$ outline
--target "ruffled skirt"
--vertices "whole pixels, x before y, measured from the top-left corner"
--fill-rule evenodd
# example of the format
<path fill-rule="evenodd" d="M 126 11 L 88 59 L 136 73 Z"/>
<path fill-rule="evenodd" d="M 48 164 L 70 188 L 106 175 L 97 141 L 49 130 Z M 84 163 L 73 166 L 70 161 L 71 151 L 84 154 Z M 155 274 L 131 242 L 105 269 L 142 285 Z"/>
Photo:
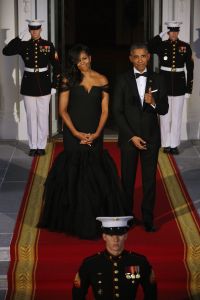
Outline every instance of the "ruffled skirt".
<path fill-rule="evenodd" d="M 97 239 L 100 235 L 100 224 L 96 221 L 96 217 L 101 216 L 121 216 L 126 215 L 126 210 L 123 192 L 115 164 L 112 159 L 107 150 L 95 151 L 87 146 L 78 151 L 70 152 L 65 151 L 60 153 L 56 159 L 50 171 L 46 180 L 43 198 L 44 202 L 43 208 L 39 224 L 39 227 L 46 228 L 51 231 L 62 232 L 84 239 Z"/>

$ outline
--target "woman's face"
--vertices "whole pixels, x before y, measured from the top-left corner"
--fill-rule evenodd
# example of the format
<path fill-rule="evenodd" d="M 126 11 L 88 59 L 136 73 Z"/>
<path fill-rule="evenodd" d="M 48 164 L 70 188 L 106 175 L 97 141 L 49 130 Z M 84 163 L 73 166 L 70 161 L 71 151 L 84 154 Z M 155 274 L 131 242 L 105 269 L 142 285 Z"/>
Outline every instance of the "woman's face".
<path fill-rule="evenodd" d="M 91 56 L 89 56 L 86 52 L 82 51 L 80 54 L 78 63 L 77 64 L 78 69 L 82 72 L 89 70 L 91 67 Z"/>

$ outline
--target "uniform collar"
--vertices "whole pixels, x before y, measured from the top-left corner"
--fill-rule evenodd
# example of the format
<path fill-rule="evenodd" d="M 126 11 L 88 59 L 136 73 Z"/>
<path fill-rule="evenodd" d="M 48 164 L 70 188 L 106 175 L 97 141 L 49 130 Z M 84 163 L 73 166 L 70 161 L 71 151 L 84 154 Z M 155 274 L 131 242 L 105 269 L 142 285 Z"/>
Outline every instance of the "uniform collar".
<path fill-rule="evenodd" d="M 178 39 L 175 41 L 173 41 L 169 39 L 168 38 L 169 43 L 174 44 L 175 44 L 180 40 Z"/>
<path fill-rule="evenodd" d="M 123 250 L 120 255 L 116 256 L 113 255 L 108 252 L 106 248 L 104 252 L 104 253 L 107 258 L 112 261 L 118 261 L 119 260 L 123 257 L 126 252 L 126 250 Z"/>
<path fill-rule="evenodd" d="M 41 41 L 41 36 L 40 38 L 36 40 L 32 39 L 31 39 L 33 43 L 37 43 Z"/>

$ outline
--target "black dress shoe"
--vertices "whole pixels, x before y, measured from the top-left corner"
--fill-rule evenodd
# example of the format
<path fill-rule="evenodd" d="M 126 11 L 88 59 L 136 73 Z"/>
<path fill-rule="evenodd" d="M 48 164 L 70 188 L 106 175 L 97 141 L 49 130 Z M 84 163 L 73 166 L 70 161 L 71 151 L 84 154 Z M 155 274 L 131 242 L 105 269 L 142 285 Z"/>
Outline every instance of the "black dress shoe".
<path fill-rule="evenodd" d="M 32 157 L 36 156 L 37 150 L 35 149 L 30 149 L 30 150 L 28 155 Z"/>
<path fill-rule="evenodd" d="M 46 154 L 45 150 L 43 149 L 37 149 L 37 155 L 42 156 Z"/>
<path fill-rule="evenodd" d="M 170 153 L 174 155 L 178 155 L 179 153 L 179 151 L 177 147 L 173 148 L 172 147 Z"/>
<path fill-rule="evenodd" d="M 146 223 L 148 222 L 144 223 L 144 227 L 146 232 L 155 232 L 156 231 L 156 227 L 151 223 Z"/>
<path fill-rule="evenodd" d="M 170 153 L 171 149 L 170 147 L 164 147 L 163 150 L 164 153 Z"/>

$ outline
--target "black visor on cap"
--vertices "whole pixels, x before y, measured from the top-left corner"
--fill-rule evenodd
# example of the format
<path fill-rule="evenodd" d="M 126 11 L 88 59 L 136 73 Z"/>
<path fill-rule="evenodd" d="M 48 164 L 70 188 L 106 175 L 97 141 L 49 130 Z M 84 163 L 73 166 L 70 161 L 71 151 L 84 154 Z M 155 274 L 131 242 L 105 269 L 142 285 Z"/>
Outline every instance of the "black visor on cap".
<path fill-rule="evenodd" d="M 103 234 L 104 233 L 110 235 L 122 235 L 126 233 L 127 233 L 129 228 L 127 227 L 102 227 L 101 229 Z"/>
<path fill-rule="evenodd" d="M 180 27 L 169 27 L 167 28 L 171 31 L 169 32 L 179 32 L 180 31 Z"/>
<path fill-rule="evenodd" d="M 41 25 L 35 26 L 28 25 L 29 29 L 32 30 L 37 30 L 41 28 Z"/>

